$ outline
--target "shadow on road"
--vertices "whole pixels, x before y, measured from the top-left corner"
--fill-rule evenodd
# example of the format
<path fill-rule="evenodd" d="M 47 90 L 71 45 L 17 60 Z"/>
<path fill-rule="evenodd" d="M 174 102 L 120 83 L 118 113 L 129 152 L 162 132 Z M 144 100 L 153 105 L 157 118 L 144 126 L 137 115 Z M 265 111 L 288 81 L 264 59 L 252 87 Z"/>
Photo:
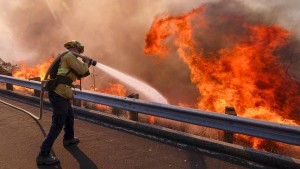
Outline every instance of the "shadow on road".
<path fill-rule="evenodd" d="M 80 164 L 80 168 L 83 169 L 87 169 L 85 168 L 92 169 L 98 169 L 98 168 L 94 162 L 83 152 L 81 151 L 79 147 L 75 146 L 71 146 L 69 147 L 65 147 L 73 156 L 78 162 Z"/>

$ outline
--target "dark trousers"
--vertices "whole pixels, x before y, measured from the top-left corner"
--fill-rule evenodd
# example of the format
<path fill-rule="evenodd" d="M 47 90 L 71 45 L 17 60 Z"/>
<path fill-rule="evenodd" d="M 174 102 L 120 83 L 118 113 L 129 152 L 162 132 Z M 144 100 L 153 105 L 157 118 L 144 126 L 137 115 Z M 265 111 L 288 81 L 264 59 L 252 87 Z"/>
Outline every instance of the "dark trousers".
<path fill-rule="evenodd" d="M 54 143 L 54 142 L 60 133 L 63 127 L 65 132 L 64 136 L 64 140 L 67 139 L 72 139 L 74 136 L 74 114 L 72 109 L 70 100 L 62 97 L 52 91 L 49 91 L 48 96 L 53 108 L 52 123 L 51 127 L 41 146 L 41 150 L 40 154 L 44 156 L 50 155 L 49 154 Z"/>

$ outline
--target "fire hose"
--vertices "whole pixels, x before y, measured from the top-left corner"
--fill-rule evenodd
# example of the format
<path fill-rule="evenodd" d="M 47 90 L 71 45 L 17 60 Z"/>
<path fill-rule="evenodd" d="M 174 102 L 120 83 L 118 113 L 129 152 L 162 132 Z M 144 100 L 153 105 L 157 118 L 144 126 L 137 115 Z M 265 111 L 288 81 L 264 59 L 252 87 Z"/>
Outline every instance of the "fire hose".
<path fill-rule="evenodd" d="M 18 107 L 12 104 L 6 102 L 2 100 L 0 100 L 0 102 L 13 108 L 21 111 L 28 114 L 29 115 L 34 118 L 38 120 L 38 118 L 34 115 L 28 111 L 24 109 Z"/>

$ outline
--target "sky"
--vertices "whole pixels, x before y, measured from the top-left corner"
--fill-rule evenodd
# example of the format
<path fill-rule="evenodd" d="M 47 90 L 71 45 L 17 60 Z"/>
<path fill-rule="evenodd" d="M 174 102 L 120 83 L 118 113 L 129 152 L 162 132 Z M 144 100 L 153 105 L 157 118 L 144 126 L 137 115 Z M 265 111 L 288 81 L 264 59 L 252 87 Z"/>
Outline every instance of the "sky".
<path fill-rule="evenodd" d="M 195 100 L 198 96 L 194 85 L 189 82 L 189 71 L 186 66 L 178 60 L 174 59 L 168 62 L 159 62 L 154 58 L 144 55 L 143 50 L 145 43 L 145 37 L 155 17 L 167 14 L 172 15 L 177 15 L 188 12 L 206 3 L 216 3 L 220 2 L 227 3 L 226 8 L 232 8 L 234 11 L 236 3 L 243 5 L 246 13 L 269 24 L 277 24 L 291 32 L 298 40 L 300 36 L 300 9 L 300 0 L 255 0 L 205 0 L 174 0 L 170 1 L 162 0 L 75 0 L 0 0 L 0 32 L 1 36 L 0 49 L 2 53 L 1 58 L 5 61 L 15 64 L 21 61 L 33 66 L 40 63 L 52 56 L 64 51 L 63 44 L 70 40 L 77 39 L 85 46 L 85 52 L 84 54 L 100 62 L 143 80 L 174 98 L 181 98 L 175 101 L 180 103 L 180 99 L 188 101 Z M 101 82 L 109 77 L 98 70 L 94 70 L 98 75 L 98 81 Z M 292 73 L 298 75 L 300 65 L 296 63 L 293 67 Z M 186 96 L 182 96 L 180 90 L 191 94 Z M 300 46 L 299 49 L 295 49 L 295 53 L 300 52 Z M 165 82 L 173 84 L 170 88 Z"/>

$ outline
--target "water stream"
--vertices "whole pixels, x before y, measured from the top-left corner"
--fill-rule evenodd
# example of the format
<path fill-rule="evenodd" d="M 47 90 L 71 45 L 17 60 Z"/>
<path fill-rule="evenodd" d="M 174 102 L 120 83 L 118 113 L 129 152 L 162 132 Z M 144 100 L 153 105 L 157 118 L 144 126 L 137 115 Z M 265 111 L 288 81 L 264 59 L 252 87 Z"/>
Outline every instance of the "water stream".
<path fill-rule="evenodd" d="M 108 74 L 124 83 L 125 84 L 134 89 L 138 92 L 142 94 L 146 97 L 146 99 L 150 101 L 157 102 L 165 104 L 169 104 L 166 98 L 161 95 L 158 91 L 149 85 L 133 77 L 107 66 L 100 63 L 97 63 L 96 67 L 97 67 Z"/>

